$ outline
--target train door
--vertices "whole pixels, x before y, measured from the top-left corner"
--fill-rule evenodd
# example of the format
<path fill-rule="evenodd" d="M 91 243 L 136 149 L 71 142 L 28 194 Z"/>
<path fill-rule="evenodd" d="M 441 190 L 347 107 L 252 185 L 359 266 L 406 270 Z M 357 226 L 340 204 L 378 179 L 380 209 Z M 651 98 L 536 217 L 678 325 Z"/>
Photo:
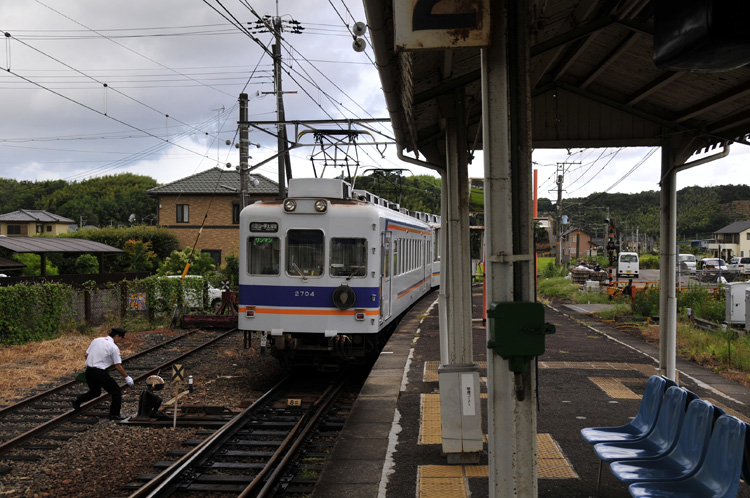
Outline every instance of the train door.
<path fill-rule="evenodd" d="M 391 257 L 392 235 L 391 231 L 382 232 L 381 256 L 380 313 L 380 318 L 381 322 L 387 319 L 391 316 L 391 298 L 392 284 Z"/>
<path fill-rule="evenodd" d="M 420 250 L 420 260 L 418 263 L 422 266 L 423 272 L 422 287 L 429 290 L 431 278 L 430 266 L 429 268 L 428 252 L 427 248 L 429 244 L 426 237 L 422 235 Z"/>

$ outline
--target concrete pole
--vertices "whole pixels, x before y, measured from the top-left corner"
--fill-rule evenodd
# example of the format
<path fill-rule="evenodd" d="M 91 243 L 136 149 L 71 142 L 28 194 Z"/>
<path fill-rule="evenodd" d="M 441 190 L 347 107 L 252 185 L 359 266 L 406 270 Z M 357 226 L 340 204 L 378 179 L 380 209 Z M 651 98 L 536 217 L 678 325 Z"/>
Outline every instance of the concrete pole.
<path fill-rule="evenodd" d="M 445 228 L 445 224 L 448 217 L 448 177 L 446 171 L 441 174 L 441 213 L 442 227 L 440 231 L 439 247 L 440 253 L 440 278 L 441 284 L 439 288 L 438 303 L 439 315 L 440 359 L 442 364 L 448 364 L 450 361 L 450 353 L 447 312 L 448 310 L 448 294 L 450 274 L 450 270 L 447 264 L 448 259 L 447 231 Z"/>
<path fill-rule="evenodd" d="M 274 57 L 274 68 L 275 90 L 277 106 L 277 145 L 278 159 L 277 157 L 279 190 L 278 195 L 279 199 L 284 199 L 286 191 L 286 181 L 284 153 L 283 152 L 286 148 L 286 143 L 284 137 L 284 133 L 285 125 L 282 124 L 285 119 L 283 104 L 282 100 L 283 96 L 282 90 L 281 67 L 281 52 L 280 43 L 278 42 L 272 45 Z M 276 29 L 278 40 L 279 36 L 280 25 Z"/>
<path fill-rule="evenodd" d="M 507 301 L 535 301 L 532 259 L 533 245 L 531 198 L 531 173 L 530 104 L 528 73 L 528 34 L 521 27 L 525 27 L 525 3 L 504 0 L 493 3 L 491 45 L 481 51 L 483 152 L 485 171 L 485 224 L 487 231 L 486 297 L 488 302 Z M 489 496 L 525 498 L 538 496 L 536 449 L 537 416 L 536 411 L 536 373 L 533 365 L 522 376 L 525 393 L 524 400 L 519 400 L 514 391 L 514 374 L 509 369 L 509 363 L 490 350 L 488 354 L 488 410 Z"/>
<path fill-rule="evenodd" d="M 239 155 L 240 190 L 241 200 L 240 209 L 247 206 L 248 187 L 249 175 L 249 153 L 248 114 L 248 95 L 242 92 L 239 97 L 240 108 L 239 109 L 240 116 L 239 131 L 239 142 L 240 140 Z"/>
<path fill-rule="evenodd" d="M 661 204 L 660 229 L 661 233 L 660 250 L 660 326 L 659 373 L 671 379 L 676 380 L 676 316 L 677 311 L 676 298 L 676 248 L 677 244 L 676 229 L 677 220 L 676 207 L 676 172 L 674 168 L 675 156 L 673 147 L 668 138 L 662 142 L 662 154 L 661 169 L 662 173 L 661 190 Z"/>
<path fill-rule="evenodd" d="M 453 103 L 455 110 L 454 114 L 446 120 L 447 183 L 442 188 L 447 191 L 448 205 L 447 218 L 443 218 L 443 227 L 447 228 L 445 233 L 449 256 L 443 261 L 442 266 L 449 270 L 447 306 L 446 310 L 449 345 L 449 364 L 473 364 L 472 333 L 471 270 L 470 248 L 468 164 L 468 148 L 465 123 L 464 91 L 462 86 L 454 95 Z"/>

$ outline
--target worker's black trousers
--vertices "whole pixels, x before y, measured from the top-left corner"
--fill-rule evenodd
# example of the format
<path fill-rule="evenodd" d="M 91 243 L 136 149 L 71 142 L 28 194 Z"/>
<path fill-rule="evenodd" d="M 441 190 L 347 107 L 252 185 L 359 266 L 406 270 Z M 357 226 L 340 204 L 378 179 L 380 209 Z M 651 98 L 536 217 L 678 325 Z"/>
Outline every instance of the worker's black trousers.
<path fill-rule="evenodd" d="M 100 396 L 103 389 L 111 395 L 110 416 L 119 416 L 122 402 L 122 395 L 120 387 L 114 379 L 105 370 L 92 367 L 87 367 L 85 372 L 86 380 L 90 391 L 77 397 L 76 400 L 79 405 Z"/>

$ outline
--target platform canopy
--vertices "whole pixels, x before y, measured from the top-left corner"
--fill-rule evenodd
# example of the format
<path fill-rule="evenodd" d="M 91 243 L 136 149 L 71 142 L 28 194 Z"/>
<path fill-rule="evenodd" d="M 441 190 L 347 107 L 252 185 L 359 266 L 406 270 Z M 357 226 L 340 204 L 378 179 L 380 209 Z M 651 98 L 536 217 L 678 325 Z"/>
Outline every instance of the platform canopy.
<path fill-rule="evenodd" d="M 102 269 L 102 259 L 105 254 L 120 254 L 126 252 L 120 249 L 101 243 L 84 239 L 66 238 L 38 237 L 14 237 L 0 236 L 0 247 L 16 253 L 29 253 L 40 254 L 42 261 L 41 268 L 42 276 L 46 276 L 46 255 L 50 253 L 84 253 L 93 254 L 97 256 L 99 260 L 100 273 Z"/>
<path fill-rule="evenodd" d="M 603 147 L 626 146 L 660 146 L 663 137 L 673 135 L 687 137 L 680 154 L 684 160 L 695 152 L 731 141 L 747 145 L 750 131 L 750 68 L 746 65 L 728 71 L 704 72 L 665 69 L 654 62 L 654 15 L 658 2 L 645 0 L 527 0 L 527 26 L 531 34 L 530 65 L 532 108 L 532 143 L 535 148 Z M 482 134 L 478 129 L 481 119 L 480 48 L 461 46 L 462 30 L 456 29 L 448 47 L 420 51 L 419 45 L 431 41 L 427 38 L 412 42 L 395 39 L 395 26 L 405 14 L 399 10 L 415 3 L 386 0 L 364 0 L 376 62 L 399 149 L 440 166 L 444 165 L 446 152 L 443 112 L 457 88 L 465 88 L 470 146 L 482 149 Z M 460 23 L 462 12 L 447 13 L 435 6 L 430 12 L 421 14 L 430 22 L 442 23 L 452 17 Z M 485 0 L 477 3 L 477 10 L 499 8 L 496 2 Z M 417 2 L 411 14 L 416 25 L 419 5 L 432 5 L 436 2 Z M 727 4 L 739 5 L 738 17 L 748 10 L 741 2 L 728 0 Z M 683 2 L 662 2 L 674 7 Z"/>
<path fill-rule="evenodd" d="M 20 237 L 0 237 L 0 247 L 18 253 L 34 253 L 38 254 L 53 253 L 99 253 L 106 254 L 123 253 L 123 250 L 101 243 L 84 239 L 64 238 Z"/>

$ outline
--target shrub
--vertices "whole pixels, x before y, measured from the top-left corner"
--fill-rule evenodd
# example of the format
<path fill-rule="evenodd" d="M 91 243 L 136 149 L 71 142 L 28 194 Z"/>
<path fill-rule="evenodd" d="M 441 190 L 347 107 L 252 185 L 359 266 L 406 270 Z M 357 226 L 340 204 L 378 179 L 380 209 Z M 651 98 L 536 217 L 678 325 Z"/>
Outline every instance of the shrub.
<path fill-rule="evenodd" d="M 59 335 L 59 331 L 72 320 L 72 313 L 70 307 L 72 292 L 72 287 L 65 284 L 48 284 L 19 284 L 0 288 L 0 342 L 7 344 L 21 344 L 29 342 L 55 338 Z"/>
<path fill-rule="evenodd" d="M 651 287 L 637 291 L 633 304 L 633 311 L 638 315 L 646 317 L 658 315 L 659 311 L 659 305 L 660 301 L 659 296 L 659 287 Z"/>
<path fill-rule="evenodd" d="M 546 266 L 543 267 L 540 274 L 542 278 L 546 279 L 550 279 L 567 276 L 568 270 L 563 267 L 557 267 L 553 262 L 549 262 Z"/>
<path fill-rule="evenodd" d="M 540 279 L 538 282 L 537 288 L 540 295 L 549 298 L 555 297 L 557 298 L 572 299 L 579 291 L 578 287 L 567 279 L 563 277 L 555 277 L 557 278 Z"/>

